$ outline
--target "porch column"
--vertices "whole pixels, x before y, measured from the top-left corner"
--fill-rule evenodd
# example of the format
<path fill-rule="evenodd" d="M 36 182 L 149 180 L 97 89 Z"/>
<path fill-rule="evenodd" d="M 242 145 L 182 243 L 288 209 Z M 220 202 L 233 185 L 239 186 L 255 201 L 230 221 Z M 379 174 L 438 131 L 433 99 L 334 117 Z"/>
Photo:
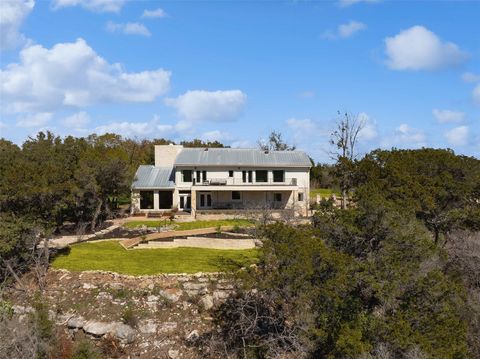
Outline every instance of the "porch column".
<path fill-rule="evenodd" d="M 179 209 L 179 191 L 176 187 L 173 192 L 172 203 L 172 209 Z"/>
<path fill-rule="evenodd" d="M 157 211 L 159 210 L 159 192 L 158 190 L 154 190 L 153 200 L 154 202 L 154 210 Z"/>
<path fill-rule="evenodd" d="M 197 199 L 196 190 L 191 190 L 191 214 L 195 219 L 196 215 L 196 205 Z"/>

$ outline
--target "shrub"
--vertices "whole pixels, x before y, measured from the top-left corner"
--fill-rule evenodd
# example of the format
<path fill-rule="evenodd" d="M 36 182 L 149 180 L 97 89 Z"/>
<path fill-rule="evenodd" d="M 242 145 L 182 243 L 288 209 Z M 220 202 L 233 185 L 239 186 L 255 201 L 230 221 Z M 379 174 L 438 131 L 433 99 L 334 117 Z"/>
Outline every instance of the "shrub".
<path fill-rule="evenodd" d="M 86 340 L 83 340 L 77 344 L 74 349 L 73 355 L 72 355 L 71 359 L 101 359 L 101 355 L 99 351 L 90 341 Z"/>
<path fill-rule="evenodd" d="M 132 327 L 136 327 L 138 324 L 138 318 L 137 314 L 131 305 L 127 305 L 124 309 L 122 313 L 122 321 L 126 324 Z"/>

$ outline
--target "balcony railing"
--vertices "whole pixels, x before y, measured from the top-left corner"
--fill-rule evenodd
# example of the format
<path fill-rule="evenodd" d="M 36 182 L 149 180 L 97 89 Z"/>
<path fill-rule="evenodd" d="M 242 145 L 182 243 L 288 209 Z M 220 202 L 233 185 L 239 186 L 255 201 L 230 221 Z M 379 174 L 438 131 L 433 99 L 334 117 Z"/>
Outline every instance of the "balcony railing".
<path fill-rule="evenodd" d="M 278 182 L 271 179 L 266 180 L 268 181 L 259 181 L 245 182 L 240 178 L 211 178 L 204 181 L 198 182 L 194 178 L 192 183 L 193 185 L 202 186 L 260 186 L 264 185 L 273 186 L 297 186 L 297 178 L 286 179 L 282 182 Z"/>

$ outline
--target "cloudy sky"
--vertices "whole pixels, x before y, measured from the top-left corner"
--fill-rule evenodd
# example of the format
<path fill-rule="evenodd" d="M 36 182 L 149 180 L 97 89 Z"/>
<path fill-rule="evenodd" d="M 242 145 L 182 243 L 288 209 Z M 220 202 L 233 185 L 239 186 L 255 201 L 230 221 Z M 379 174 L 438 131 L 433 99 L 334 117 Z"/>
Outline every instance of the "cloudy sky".
<path fill-rule="evenodd" d="M 327 160 L 328 138 L 338 111 L 359 115 L 367 125 L 361 133 L 361 151 L 379 148 L 449 147 L 460 153 L 480 157 L 480 1 L 461 2 L 346 0 L 328 2 L 294 1 L 234 2 L 230 1 L 172 2 L 112 0 L 0 0 L 0 136 L 18 143 L 40 130 L 50 130 L 59 135 L 114 132 L 130 137 L 218 140 L 233 146 L 252 147 L 272 130 L 280 130 L 287 139 L 320 161 Z"/>

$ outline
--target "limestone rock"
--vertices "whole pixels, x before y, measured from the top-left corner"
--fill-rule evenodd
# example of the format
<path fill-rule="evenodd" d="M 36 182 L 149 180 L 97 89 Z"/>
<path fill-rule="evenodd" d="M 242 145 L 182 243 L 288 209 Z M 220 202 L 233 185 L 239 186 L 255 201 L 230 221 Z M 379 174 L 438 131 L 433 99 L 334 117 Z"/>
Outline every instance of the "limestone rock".
<path fill-rule="evenodd" d="M 89 283 L 83 283 L 83 289 L 95 289 L 98 287 L 94 285 Z"/>
<path fill-rule="evenodd" d="M 82 317 L 71 317 L 67 322 L 67 326 L 70 328 L 74 328 L 79 329 L 83 328 L 86 323 L 85 319 Z"/>
<path fill-rule="evenodd" d="M 213 295 L 214 300 L 218 301 L 219 300 L 223 300 L 227 298 L 228 298 L 229 294 L 228 292 L 222 291 L 215 291 L 214 290 Z"/>
<path fill-rule="evenodd" d="M 178 301 L 180 298 L 183 292 L 179 289 L 175 288 L 168 288 L 170 289 L 161 290 L 159 294 L 163 297 L 169 300 L 174 303 Z"/>
<path fill-rule="evenodd" d="M 84 324 L 83 329 L 87 334 L 95 335 L 96 336 L 102 336 L 106 334 L 111 331 L 115 323 L 100 322 L 94 321 L 89 321 Z"/>
<path fill-rule="evenodd" d="M 213 301 L 213 297 L 210 295 L 205 295 L 200 299 L 200 303 L 205 310 L 210 310 L 214 305 Z"/>
<path fill-rule="evenodd" d="M 133 342 L 135 340 L 136 332 L 133 328 L 128 325 L 121 323 L 114 323 L 109 333 L 111 334 L 124 343 L 129 344 Z"/>

